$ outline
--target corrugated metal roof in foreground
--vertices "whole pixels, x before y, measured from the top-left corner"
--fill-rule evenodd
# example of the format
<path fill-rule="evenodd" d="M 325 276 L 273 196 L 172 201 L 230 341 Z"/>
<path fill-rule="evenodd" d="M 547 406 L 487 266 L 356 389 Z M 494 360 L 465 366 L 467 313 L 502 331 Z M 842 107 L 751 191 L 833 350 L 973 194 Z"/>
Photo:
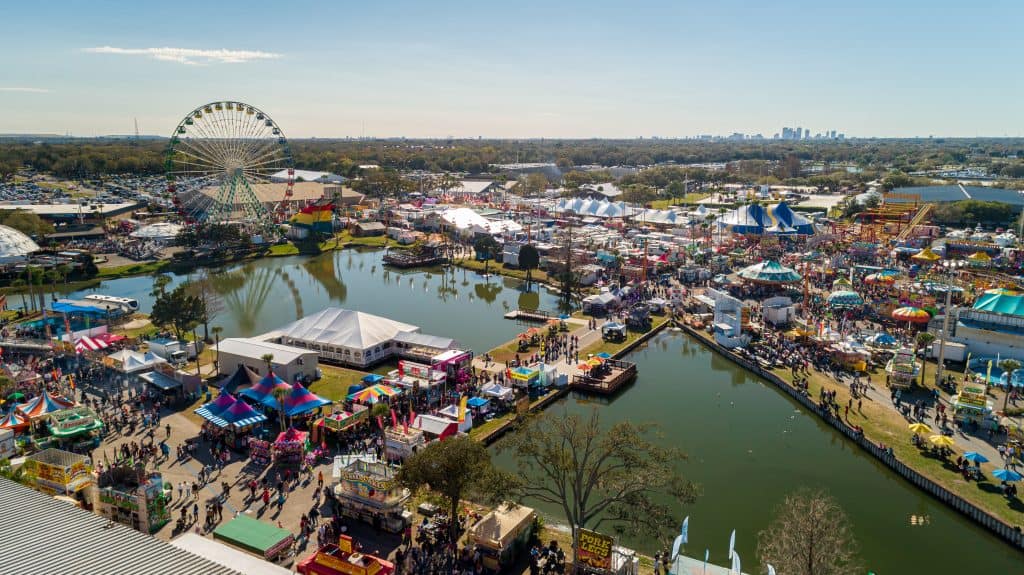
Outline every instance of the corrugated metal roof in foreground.
<path fill-rule="evenodd" d="M 6 479 L 0 478 L 0 513 L 13 520 L 0 521 L 0 537 L 4 556 L 0 563 L 0 575 L 22 575 L 32 573 L 50 573 L 66 575 L 123 575 L 137 573 L 152 575 L 242 575 L 237 572 L 206 559 L 176 548 L 162 541 L 119 524 L 109 525 L 106 519 Z"/>

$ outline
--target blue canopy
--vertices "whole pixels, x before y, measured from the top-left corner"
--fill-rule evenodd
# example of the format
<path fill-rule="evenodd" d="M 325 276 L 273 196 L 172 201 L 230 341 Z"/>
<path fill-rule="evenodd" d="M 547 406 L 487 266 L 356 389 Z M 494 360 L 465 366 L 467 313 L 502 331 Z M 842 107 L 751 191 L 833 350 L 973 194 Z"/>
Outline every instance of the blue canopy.
<path fill-rule="evenodd" d="M 467 400 L 467 406 L 471 408 L 477 408 L 482 407 L 488 404 L 490 400 L 480 397 L 472 397 Z"/>
<path fill-rule="evenodd" d="M 284 400 L 284 406 L 285 414 L 289 416 L 293 416 L 312 411 L 322 406 L 332 404 L 331 400 L 319 397 L 306 389 L 299 382 L 293 385 L 292 390 Z"/>
<path fill-rule="evenodd" d="M 70 314 L 80 314 L 104 316 L 108 313 L 105 309 L 93 306 L 86 305 L 82 305 L 64 301 L 58 301 L 51 304 L 51 310 L 57 313 Z"/>
<path fill-rule="evenodd" d="M 381 375 L 377 374 L 368 374 L 362 378 L 362 382 L 372 385 L 380 382 L 385 378 Z"/>

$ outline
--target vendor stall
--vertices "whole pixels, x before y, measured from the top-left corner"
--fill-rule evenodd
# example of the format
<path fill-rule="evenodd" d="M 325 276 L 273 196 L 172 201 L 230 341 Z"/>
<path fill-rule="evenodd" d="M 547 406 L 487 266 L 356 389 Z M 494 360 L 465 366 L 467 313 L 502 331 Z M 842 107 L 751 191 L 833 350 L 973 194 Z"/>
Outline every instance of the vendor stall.
<path fill-rule="evenodd" d="M 540 384 L 540 377 L 541 373 L 538 365 L 533 366 L 521 366 L 514 368 L 510 368 L 507 373 L 511 380 L 514 387 L 527 388 Z"/>
<path fill-rule="evenodd" d="M 390 401 L 391 398 L 401 394 L 401 390 L 385 384 L 379 383 L 350 394 L 346 397 L 348 401 L 360 403 L 366 405 L 372 405 L 382 401 Z"/>
<path fill-rule="evenodd" d="M 993 412 L 993 407 L 986 393 L 986 386 L 982 383 L 970 381 L 965 383 L 961 392 L 951 398 L 954 420 L 963 423 L 974 423 L 980 425 L 985 424 L 986 420 L 991 420 Z"/>
<path fill-rule="evenodd" d="M 303 464 L 305 453 L 309 450 L 309 445 L 307 439 L 309 433 L 292 428 L 290 428 L 285 431 L 280 433 L 271 446 L 271 452 L 274 463 L 281 466 L 298 467 Z"/>
<path fill-rule="evenodd" d="M 427 444 L 422 430 L 411 428 L 407 426 L 393 426 L 385 430 L 386 453 L 388 461 L 403 460 L 423 448 Z"/>
<path fill-rule="evenodd" d="M 410 496 L 409 490 L 401 487 L 394 480 L 398 469 L 370 455 L 350 455 L 334 457 L 333 477 L 336 481 L 333 492 L 341 501 L 341 511 L 343 515 L 369 523 L 380 529 L 399 534 L 410 524 L 412 516 L 403 506 Z"/>
<path fill-rule="evenodd" d="M 141 465 L 135 467 L 115 465 L 107 469 L 99 476 L 98 514 L 111 520 L 131 527 L 139 531 L 152 534 L 162 527 L 170 520 L 169 501 L 169 491 L 165 491 L 162 476 L 159 472 L 146 473 Z"/>
<path fill-rule="evenodd" d="M 31 420 L 61 410 L 67 409 L 74 406 L 74 402 L 68 399 L 54 395 L 45 389 L 40 395 L 24 403 L 17 406 L 19 411 Z"/>
<path fill-rule="evenodd" d="M 394 571 L 394 565 L 387 560 L 371 555 L 355 551 L 351 537 L 342 534 L 339 539 L 338 545 L 328 544 L 321 547 L 314 553 L 299 562 L 296 569 L 301 575 L 391 575 Z"/>
<path fill-rule="evenodd" d="M 914 356 L 913 350 L 904 347 L 896 350 L 894 356 L 887 364 L 885 368 L 886 374 L 886 381 L 888 386 L 895 389 L 909 389 L 914 385 L 920 373 L 921 366 Z"/>
<path fill-rule="evenodd" d="M 247 445 L 248 437 L 254 428 L 267 420 L 266 416 L 258 412 L 243 401 L 235 398 L 226 392 L 222 392 L 217 399 L 195 410 L 196 414 L 206 420 L 203 426 L 207 433 L 215 437 L 222 437 L 227 445 L 236 449 L 242 449 Z"/>
<path fill-rule="evenodd" d="M 92 463 L 90 457 L 58 449 L 50 448 L 27 457 L 24 464 L 24 468 L 31 478 L 35 488 L 40 491 L 52 495 L 63 495 L 75 497 L 87 509 L 92 509 L 95 503 L 96 482 L 92 472 Z"/>
<path fill-rule="evenodd" d="M 94 411 L 85 407 L 78 407 L 54 412 L 48 415 L 46 425 L 49 435 L 51 445 L 55 443 L 79 451 L 91 449 L 99 446 L 102 435 L 103 423 Z"/>
<path fill-rule="evenodd" d="M 483 517 L 470 528 L 470 539 L 482 556 L 483 567 L 497 573 L 514 563 L 518 554 L 526 549 L 533 534 L 536 517 L 536 512 L 531 508 L 520 505 L 514 506 L 505 503 Z"/>
<path fill-rule="evenodd" d="M 289 531 L 275 526 L 269 523 L 242 514 L 213 530 L 213 538 L 258 555 L 272 561 L 288 552 L 294 541 L 294 535 Z"/>

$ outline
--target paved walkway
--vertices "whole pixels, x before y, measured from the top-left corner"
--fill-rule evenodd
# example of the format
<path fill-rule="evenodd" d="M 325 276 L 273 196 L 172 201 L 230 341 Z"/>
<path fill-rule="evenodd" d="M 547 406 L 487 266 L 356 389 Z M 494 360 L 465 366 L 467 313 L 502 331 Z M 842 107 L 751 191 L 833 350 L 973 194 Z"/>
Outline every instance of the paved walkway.
<path fill-rule="evenodd" d="M 609 319 L 598 319 L 596 329 L 589 329 L 587 320 L 575 318 L 570 318 L 564 321 L 571 325 L 571 334 L 579 338 L 579 349 L 584 350 L 602 341 L 601 326 Z M 574 375 L 579 373 L 576 362 L 571 358 L 564 356 L 557 361 L 548 363 L 548 365 L 554 365 L 560 375 L 565 375 L 570 378 Z M 477 355 L 473 361 L 473 367 L 480 371 L 489 371 L 493 373 L 499 373 L 505 370 L 505 363 L 491 362 L 487 363 L 483 360 L 482 355 Z"/>

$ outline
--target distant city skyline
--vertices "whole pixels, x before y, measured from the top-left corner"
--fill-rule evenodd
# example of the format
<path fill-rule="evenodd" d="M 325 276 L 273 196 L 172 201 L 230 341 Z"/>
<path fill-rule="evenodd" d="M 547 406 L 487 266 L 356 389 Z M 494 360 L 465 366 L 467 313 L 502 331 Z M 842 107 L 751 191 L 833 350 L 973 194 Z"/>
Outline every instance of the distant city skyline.
<path fill-rule="evenodd" d="M 1024 3 L 997 0 L 982 3 L 865 0 L 853 5 L 791 0 L 772 3 L 646 0 L 629 3 L 525 0 L 514 7 L 461 1 L 360 3 L 298 2 L 286 5 L 256 2 L 124 3 L 111 1 L 2 4 L 0 18 L 11 23 L 0 42 L 8 57 L 0 84 L 0 133 L 67 133 L 85 137 L 133 133 L 136 118 L 142 134 L 167 135 L 186 113 L 203 102 L 240 99 L 266 110 L 291 138 L 373 137 L 523 139 L 731 136 L 737 134 L 782 135 L 783 126 L 857 137 L 1024 137 L 1024 79 L 1016 72 L 1018 23 L 1024 20 Z"/>

